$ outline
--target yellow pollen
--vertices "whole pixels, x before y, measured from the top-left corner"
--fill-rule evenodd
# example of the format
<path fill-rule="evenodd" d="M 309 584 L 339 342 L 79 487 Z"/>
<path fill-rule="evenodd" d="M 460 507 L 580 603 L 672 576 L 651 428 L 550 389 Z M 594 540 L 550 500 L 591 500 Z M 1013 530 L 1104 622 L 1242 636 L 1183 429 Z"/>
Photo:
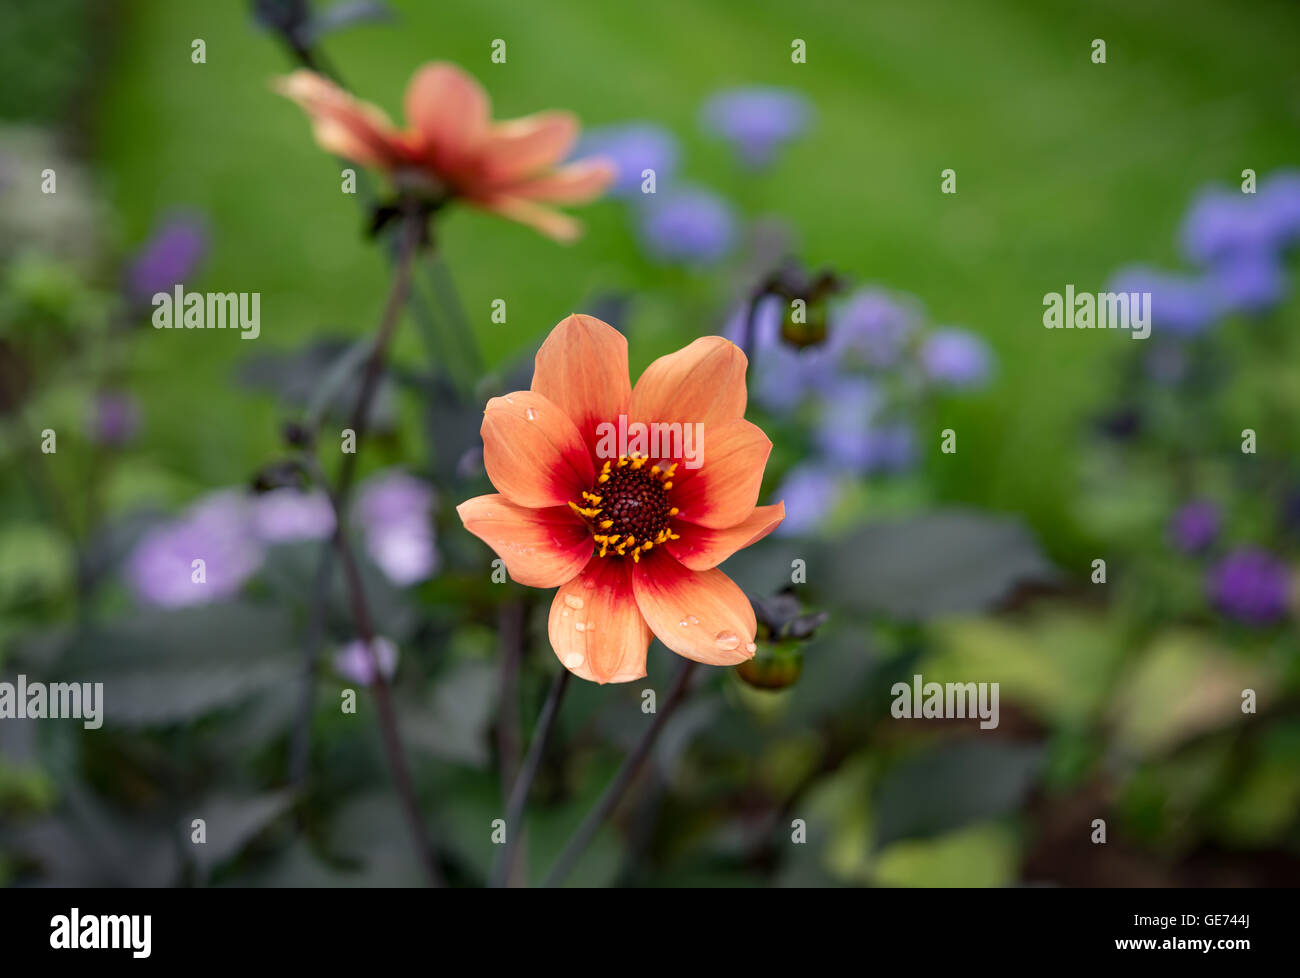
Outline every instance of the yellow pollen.
<path fill-rule="evenodd" d="M 672 480 L 679 463 L 652 462 L 651 456 L 635 453 L 603 461 L 595 480 L 600 491 L 581 491 L 581 502 L 569 502 L 568 507 L 591 526 L 593 540 L 599 547 L 599 556 L 630 556 L 639 564 L 641 555 L 680 536 L 671 529 L 668 520 L 679 515 L 680 508 L 668 505 L 670 500 L 664 495 L 675 486 Z"/>

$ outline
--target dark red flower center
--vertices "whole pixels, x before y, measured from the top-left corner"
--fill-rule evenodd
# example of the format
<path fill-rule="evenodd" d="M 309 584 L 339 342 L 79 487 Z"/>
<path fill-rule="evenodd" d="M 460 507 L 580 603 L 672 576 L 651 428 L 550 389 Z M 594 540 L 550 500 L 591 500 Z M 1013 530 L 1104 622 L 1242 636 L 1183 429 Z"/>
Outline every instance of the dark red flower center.
<path fill-rule="evenodd" d="M 582 503 L 570 502 L 569 506 L 590 525 L 601 556 L 631 556 L 635 562 L 656 545 L 680 538 L 671 528 L 671 522 L 679 510 L 671 505 L 668 493 L 673 487 L 672 477 L 677 467 L 676 462 L 665 468 L 658 464 L 651 465 L 646 457 L 636 455 L 605 462 L 592 491 L 582 493 Z"/>

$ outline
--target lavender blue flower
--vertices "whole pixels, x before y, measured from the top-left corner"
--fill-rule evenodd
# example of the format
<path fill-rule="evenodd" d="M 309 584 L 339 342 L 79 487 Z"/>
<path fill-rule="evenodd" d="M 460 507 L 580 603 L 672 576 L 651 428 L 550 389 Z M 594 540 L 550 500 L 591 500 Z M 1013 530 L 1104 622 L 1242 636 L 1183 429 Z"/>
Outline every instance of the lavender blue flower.
<path fill-rule="evenodd" d="M 1247 251 L 1225 256 L 1214 263 L 1209 272 L 1209 284 L 1218 307 L 1221 311 L 1242 313 L 1253 316 L 1262 315 L 1277 306 L 1285 296 L 1287 282 L 1284 269 L 1273 252 Z"/>
<path fill-rule="evenodd" d="M 1186 338 L 1202 334 L 1219 314 L 1219 306 L 1213 288 L 1203 279 L 1163 272 L 1145 266 L 1135 265 L 1124 268 L 1113 277 L 1108 289 L 1115 292 L 1151 293 L 1151 324 L 1153 332 L 1174 337 Z"/>
<path fill-rule="evenodd" d="M 263 542 L 276 543 L 325 539 L 333 533 L 335 526 L 333 508 L 326 494 L 319 490 L 308 492 L 286 487 L 272 490 L 257 497 L 253 503 L 253 516 L 255 532 Z"/>
<path fill-rule="evenodd" d="M 1290 585 L 1290 578 L 1287 566 L 1271 554 L 1263 550 L 1247 548 L 1232 552 L 1211 569 L 1208 583 L 1211 599 L 1222 613 L 1248 625 L 1263 626 L 1274 622 L 1285 616 Z"/>
<path fill-rule="evenodd" d="M 920 352 L 922 369 L 929 380 L 941 387 L 956 390 L 963 390 L 981 387 L 989 380 L 993 367 L 992 351 L 981 338 L 968 331 L 955 328 L 946 328 L 934 331 L 926 338 Z"/>
<path fill-rule="evenodd" d="M 908 343 L 916 332 L 921 319 L 919 304 L 907 297 L 896 297 L 879 288 L 867 287 L 856 291 L 834 308 L 831 319 L 830 342 L 837 352 L 857 358 L 871 368 L 888 368 L 897 365 Z"/>
<path fill-rule="evenodd" d="M 743 164 L 755 168 L 769 165 L 779 147 L 800 135 L 808 125 L 812 113 L 808 100 L 798 92 L 774 87 L 746 87 L 719 92 L 706 101 L 701 114 L 701 122 L 706 131 L 718 134 L 728 141 Z"/>
<path fill-rule="evenodd" d="M 440 564 L 432 520 L 435 497 L 432 486 L 403 472 L 390 470 L 373 476 L 360 490 L 355 506 L 356 521 L 364 532 L 367 552 L 373 562 L 392 582 L 400 586 L 407 586 L 432 577 Z"/>
<path fill-rule="evenodd" d="M 97 444 L 119 448 L 133 439 L 140 428 L 141 414 L 138 402 L 128 393 L 121 391 L 101 391 L 95 396 L 89 426 L 92 440 Z"/>
<path fill-rule="evenodd" d="M 736 221 L 731 208 L 720 196 L 701 189 L 687 189 L 647 198 L 640 210 L 640 229 L 644 244 L 654 258 L 665 263 L 704 264 L 716 262 L 726 256 L 732 248 L 736 234 Z"/>
<path fill-rule="evenodd" d="M 1218 537 L 1221 523 L 1219 509 L 1215 504 L 1207 501 L 1196 501 L 1182 506 L 1172 516 L 1168 529 L 1170 542 L 1177 549 L 1186 553 L 1194 553 L 1202 551 L 1211 546 Z"/>
<path fill-rule="evenodd" d="M 140 304 L 148 304 L 155 293 L 171 291 L 175 285 L 184 283 L 192 275 L 205 254 L 208 246 L 207 236 L 201 221 L 192 215 L 177 215 L 164 222 L 145 243 L 128 269 L 126 288 L 129 297 Z"/>
<path fill-rule="evenodd" d="M 911 426 L 902 420 L 883 417 L 884 396 L 869 379 L 859 376 L 842 379 L 824 391 L 819 411 L 819 422 L 815 437 L 820 453 L 829 463 L 856 475 L 867 475 L 899 472 L 911 467 L 916 461 L 916 446 Z"/>
<path fill-rule="evenodd" d="M 670 182 L 677 170 L 680 151 L 676 137 L 666 129 L 651 122 L 630 122 L 623 124 L 596 128 L 585 131 L 574 153 L 574 159 L 600 155 L 611 160 L 617 169 L 617 177 L 609 192 L 612 197 L 635 198 L 642 194 L 643 170 L 654 170 L 657 193 Z"/>
<path fill-rule="evenodd" d="M 264 552 L 254 533 L 250 506 L 247 498 L 238 490 L 223 490 L 203 498 L 181 518 L 151 530 L 140 540 L 128 558 L 125 570 L 127 581 L 139 600 L 148 605 L 171 608 L 219 602 L 233 597 L 262 564 Z"/>
<path fill-rule="evenodd" d="M 773 534 L 784 536 L 795 536 L 811 532 L 820 526 L 832 509 L 839 494 L 838 476 L 830 467 L 813 462 L 801 465 L 790 471 L 774 494 L 774 498 L 785 501 L 786 518 Z"/>
<path fill-rule="evenodd" d="M 374 663 L 365 642 L 357 638 L 343 647 L 335 654 L 333 662 L 335 671 L 344 678 L 360 686 L 369 686 L 375 678 Z M 379 669 L 385 679 L 391 679 L 396 671 L 399 655 L 396 645 L 390 640 L 381 636 L 376 636 L 373 641 L 374 659 L 378 660 Z"/>
<path fill-rule="evenodd" d="M 1290 169 L 1273 172 L 1261 182 L 1258 189 L 1259 204 L 1270 226 L 1270 236 L 1275 245 L 1284 248 L 1300 242 L 1300 170 Z"/>
<path fill-rule="evenodd" d="M 1246 194 L 1212 186 L 1197 194 L 1185 218 L 1180 234 L 1183 254 L 1194 263 L 1208 265 L 1226 258 L 1244 253 L 1268 252 L 1277 246 L 1276 228 L 1258 194 Z"/>

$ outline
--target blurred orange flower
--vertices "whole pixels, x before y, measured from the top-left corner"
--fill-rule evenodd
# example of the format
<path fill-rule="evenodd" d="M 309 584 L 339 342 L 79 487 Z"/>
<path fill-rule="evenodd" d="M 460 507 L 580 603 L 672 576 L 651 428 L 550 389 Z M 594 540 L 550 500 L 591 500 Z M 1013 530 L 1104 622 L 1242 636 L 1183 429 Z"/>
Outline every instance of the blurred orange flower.
<path fill-rule="evenodd" d="M 771 532 L 784 518 L 784 505 L 755 506 L 772 442 L 745 418 L 747 359 L 738 347 L 719 336 L 704 337 L 648 366 L 633 390 L 629 381 L 627 343 L 621 333 L 592 316 L 572 315 L 556 326 L 538 352 L 531 389 L 489 400 L 482 425 L 485 468 L 498 493 L 472 498 L 457 508 L 465 527 L 494 549 L 515 581 L 537 588 L 558 587 L 549 616 L 549 639 L 562 664 L 574 674 L 599 683 L 631 681 L 643 677 L 651 634 L 681 656 L 712 665 L 734 665 L 754 656 L 755 614 L 745 594 L 716 565 Z M 637 431 L 664 434 L 649 439 L 650 451 L 627 450 Z"/>
<path fill-rule="evenodd" d="M 439 62 L 419 67 L 406 88 L 404 110 L 410 128 L 399 131 L 380 108 L 357 99 L 320 74 L 303 69 L 277 80 L 275 89 L 300 105 L 311 119 L 316 140 L 323 149 L 361 165 L 386 171 L 399 187 L 418 189 L 433 197 L 457 196 L 479 207 L 530 226 L 559 241 L 570 242 L 580 234 L 580 223 L 549 206 L 587 203 L 602 194 L 616 176 L 613 164 L 600 158 L 564 163 L 579 134 L 579 122 L 570 112 L 548 111 L 509 121 L 493 122 L 489 97 L 476 80 L 454 64 Z"/>

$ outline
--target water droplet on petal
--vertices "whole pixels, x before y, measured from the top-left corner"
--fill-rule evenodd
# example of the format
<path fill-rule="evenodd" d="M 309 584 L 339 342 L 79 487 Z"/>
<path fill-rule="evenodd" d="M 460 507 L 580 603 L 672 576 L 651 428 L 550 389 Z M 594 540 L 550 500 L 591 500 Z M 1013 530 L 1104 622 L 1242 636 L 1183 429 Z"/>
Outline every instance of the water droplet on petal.
<path fill-rule="evenodd" d="M 565 605 L 576 610 L 583 608 L 584 604 L 583 599 L 572 594 L 566 594 L 564 598 Z"/>
<path fill-rule="evenodd" d="M 512 404 L 514 403 L 514 399 L 512 397 L 506 396 L 505 399 L 507 403 Z"/>
<path fill-rule="evenodd" d="M 746 644 L 746 651 L 752 654 L 756 652 L 756 644 L 751 642 Z"/>
<path fill-rule="evenodd" d="M 581 621 L 576 621 L 574 625 L 576 631 L 580 632 L 584 632 L 586 629 L 586 624 Z"/>
<path fill-rule="evenodd" d="M 728 651 L 736 649 L 740 643 L 739 637 L 733 632 L 724 630 L 717 633 L 715 637 L 715 642 L 720 649 Z"/>
<path fill-rule="evenodd" d="M 690 625 L 694 625 L 699 623 L 699 619 L 693 615 L 687 616 L 687 620 Z"/>
<path fill-rule="evenodd" d="M 684 618 L 679 621 L 679 626 L 684 628 L 689 626 L 689 623 L 687 619 Z"/>
<path fill-rule="evenodd" d="M 567 609 L 562 609 L 562 617 L 567 617 L 570 615 L 570 611 Z"/>
<path fill-rule="evenodd" d="M 564 662 L 567 668 L 574 669 L 584 664 L 585 658 L 582 654 L 574 653 L 565 657 Z"/>
<path fill-rule="evenodd" d="M 526 419 L 531 421 L 536 419 L 537 415 L 536 410 L 531 407 L 526 409 L 525 414 Z"/>

